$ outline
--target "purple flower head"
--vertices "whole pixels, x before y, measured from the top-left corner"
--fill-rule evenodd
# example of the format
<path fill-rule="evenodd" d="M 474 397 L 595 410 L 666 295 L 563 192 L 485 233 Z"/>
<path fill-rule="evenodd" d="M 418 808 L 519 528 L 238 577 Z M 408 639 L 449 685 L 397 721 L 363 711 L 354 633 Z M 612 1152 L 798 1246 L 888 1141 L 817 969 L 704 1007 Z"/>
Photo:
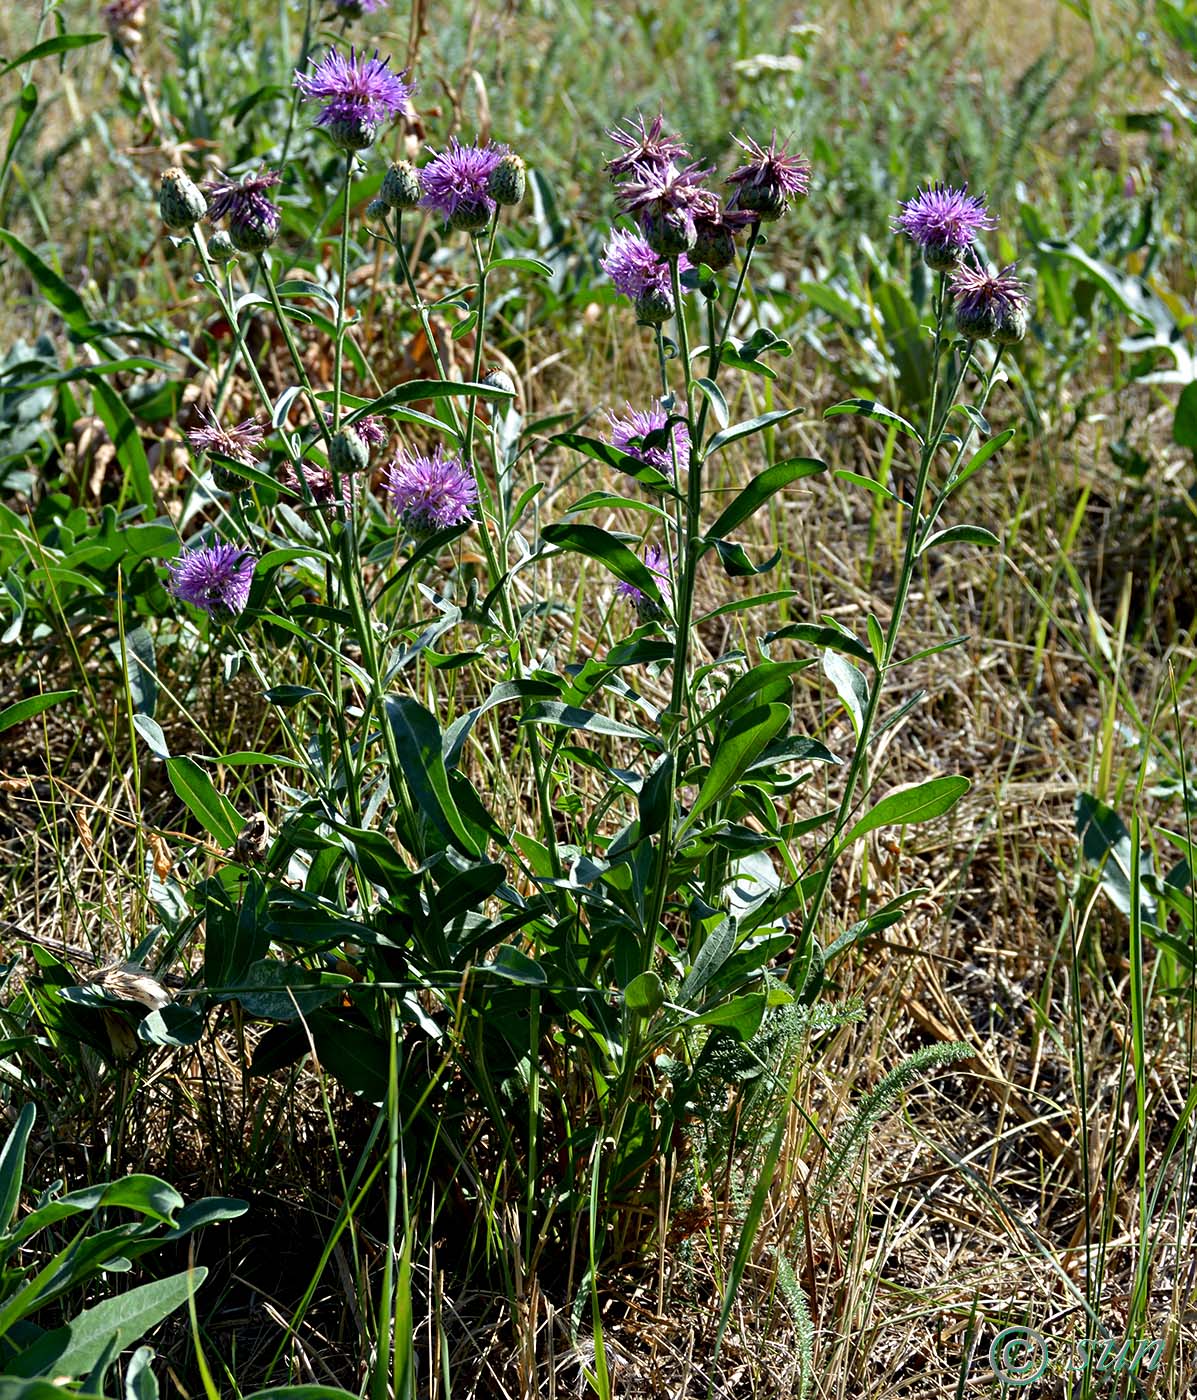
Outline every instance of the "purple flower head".
<path fill-rule="evenodd" d="M 458 458 L 446 456 L 438 443 L 430 456 L 399 452 L 385 471 L 384 483 L 396 511 L 411 534 L 425 534 L 437 530 L 465 524 L 473 518 L 473 508 L 478 498 L 477 488 L 472 476 Z"/>
<path fill-rule="evenodd" d="M 611 179 L 616 180 L 636 169 L 661 167 L 684 160 L 688 157 L 689 153 L 680 138 L 663 134 L 663 115 L 658 114 L 648 126 L 639 112 L 635 118 L 625 121 L 626 131 L 618 126 L 607 131 L 607 136 L 625 152 L 606 163 Z"/>
<path fill-rule="evenodd" d="M 963 264 L 951 279 L 950 288 L 954 300 L 956 324 L 960 333 L 970 340 L 992 338 L 1002 343 L 1013 343 L 1022 338 L 1026 330 L 1026 318 L 1029 301 L 1024 281 L 1014 276 L 1015 264 L 1010 264 L 998 270 L 990 266 Z"/>
<path fill-rule="evenodd" d="M 220 618 L 232 617 L 242 612 L 248 601 L 256 560 L 240 546 L 221 542 L 213 545 L 188 548 L 166 566 L 171 576 L 169 588 L 175 597 Z"/>
<path fill-rule="evenodd" d="M 671 282 L 669 262 L 654 251 L 642 237 L 617 228 L 612 230 L 611 236 L 599 264 L 610 278 L 617 291 L 635 301 L 647 291 L 671 296 Z M 679 261 L 679 271 L 687 271 L 691 265 L 689 259 L 682 255 Z"/>
<path fill-rule="evenodd" d="M 630 404 L 624 404 L 628 411 L 627 416 L 620 418 L 610 414 L 611 434 L 610 439 L 613 446 L 645 464 L 655 468 L 672 481 L 674 477 L 674 460 L 668 437 L 661 445 L 648 447 L 634 441 L 662 431 L 666 427 L 668 415 L 658 403 L 647 411 L 633 409 Z M 683 469 L 689 466 L 691 445 L 688 427 L 684 422 L 674 422 L 672 436 L 679 464 Z"/>
<path fill-rule="evenodd" d="M 239 181 L 229 179 L 207 182 L 204 187 L 209 199 L 208 218 L 213 224 L 223 218 L 228 220 L 229 232 L 235 247 L 246 252 L 260 252 L 272 243 L 279 227 L 281 213 L 264 192 L 280 184 L 281 177 L 278 172 L 264 168 L 256 174 L 248 174 Z"/>
<path fill-rule="evenodd" d="M 689 251 L 695 240 L 695 212 L 707 203 L 702 181 L 711 172 L 697 164 L 682 167 L 670 162 L 663 165 L 633 167 L 630 178 L 621 189 L 619 197 L 624 210 L 638 219 L 646 241 L 662 256 L 671 256 Z"/>
<path fill-rule="evenodd" d="M 996 220 L 987 212 L 984 197 L 969 196 L 966 185 L 957 190 L 939 183 L 917 191 L 916 196 L 902 204 L 892 226 L 894 231 L 907 233 L 922 249 L 942 250 L 957 257 L 971 245 L 978 232 L 995 227 Z"/>
<path fill-rule="evenodd" d="M 359 59 L 353 48 L 348 59 L 331 49 L 311 73 L 295 72 L 294 82 L 304 99 L 326 104 L 315 124 L 326 128 L 336 144 L 348 150 L 362 149 L 372 144 L 380 125 L 400 112 L 412 96 L 413 88 L 404 81 L 406 73 L 393 73 L 389 67 L 390 58 L 380 59 L 377 50 L 371 59 Z"/>
<path fill-rule="evenodd" d="M 787 210 L 789 199 L 806 194 L 809 188 L 810 164 L 802 155 L 788 152 L 784 141 L 779 147 L 775 131 L 766 150 L 750 137 L 735 141 L 750 158 L 727 177 L 727 183 L 735 187 L 734 202 L 738 209 L 750 212 L 761 220 L 776 220 Z"/>
<path fill-rule="evenodd" d="M 649 544 L 644 553 L 644 564 L 655 577 L 661 597 L 667 606 L 672 606 L 672 590 L 668 570 L 668 561 L 663 551 L 656 544 Z M 617 594 L 635 605 L 645 622 L 658 614 L 655 606 L 638 587 L 621 580 L 616 587 Z"/>
<path fill-rule="evenodd" d="M 425 193 L 421 204 L 439 213 L 450 227 L 473 231 L 485 227 L 494 214 L 497 205 L 488 190 L 490 178 L 508 152 L 505 146 L 493 144 L 465 146 L 452 136 L 447 149 L 437 155 L 419 171 Z"/>
<path fill-rule="evenodd" d="M 213 414 L 207 413 L 207 421 L 203 426 L 188 431 L 187 436 L 196 452 L 211 451 L 250 467 L 256 466 L 258 459 L 254 451 L 263 443 L 264 429 L 252 418 L 229 428 L 222 427 Z"/>
<path fill-rule="evenodd" d="M 329 468 L 305 461 L 301 465 L 303 480 L 314 504 L 319 508 L 341 505 L 347 510 L 351 507 L 356 495 L 358 477 L 347 474 L 340 476 L 340 492 L 338 497 L 336 477 Z M 280 473 L 280 480 L 283 485 L 304 496 L 304 489 L 291 463 L 287 463 Z"/>

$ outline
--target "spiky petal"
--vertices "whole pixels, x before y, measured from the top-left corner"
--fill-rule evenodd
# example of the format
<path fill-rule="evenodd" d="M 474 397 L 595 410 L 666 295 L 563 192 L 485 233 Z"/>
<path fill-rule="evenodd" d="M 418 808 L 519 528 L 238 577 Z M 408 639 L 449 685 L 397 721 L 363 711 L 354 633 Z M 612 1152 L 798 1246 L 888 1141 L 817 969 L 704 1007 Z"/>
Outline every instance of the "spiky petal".
<path fill-rule="evenodd" d="M 901 205 L 892 225 L 894 231 L 906 233 L 920 248 L 929 266 L 938 271 L 953 271 L 959 266 L 962 254 L 982 231 L 993 228 L 997 222 L 987 210 L 984 197 L 968 195 L 967 185 L 956 188 L 937 183 L 917 191 L 915 196 Z"/>
<path fill-rule="evenodd" d="M 645 550 L 643 558 L 645 565 L 655 578 L 661 598 L 667 607 L 672 607 L 672 590 L 668 569 L 668 561 L 663 551 L 656 544 L 649 544 Z M 616 593 L 635 606 L 641 622 L 646 623 L 661 618 L 661 609 L 639 587 L 621 580 L 616 587 Z"/>
<path fill-rule="evenodd" d="M 212 224 L 227 218 L 231 240 L 236 248 L 245 252 L 259 252 L 270 246 L 277 234 L 281 217 L 278 209 L 266 195 L 266 191 L 278 185 L 282 179 L 278 172 L 264 168 L 256 174 L 248 174 L 239 181 L 229 179 L 207 182 L 204 188 L 209 196 L 208 219 Z"/>
<path fill-rule="evenodd" d="M 689 153 L 680 138 L 664 134 L 664 118 L 660 113 L 647 126 L 642 114 L 638 112 L 635 118 L 627 120 L 623 125 L 607 130 L 607 136 L 620 147 L 623 153 L 606 163 L 611 179 L 616 180 L 638 169 L 647 168 L 661 168 L 672 163 L 681 163 L 688 159 Z"/>
<path fill-rule="evenodd" d="M 431 455 L 419 455 L 404 451 L 397 454 L 386 470 L 384 482 L 394 508 L 409 531 L 416 535 L 465 524 L 473 518 L 473 508 L 478 498 L 477 487 L 471 474 L 457 457 L 446 456 L 438 443 Z"/>
<path fill-rule="evenodd" d="M 213 545 L 194 547 L 186 550 L 167 565 L 170 576 L 170 590 L 175 597 L 207 612 L 214 617 L 227 618 L 240 614 L 247 606 L 256 560 L 239 545 L 220 542 Z"/>
<path fill-rule="evenodd" d="M 956 324 L 960 334 L 971 340 L 992 338 L 1008 343 L 1021 339 L 1025 332 L 1028 300 L 1024 281 L 1014 276 L 1015 264 L 1010 264 L 998 270 L 990 266 L 964 264 L 953 277 L 950 286 L 954 302 Z"/>
<path fill-rule="evenodd" d="M 657 292 L 671 297 L 671 279 L 669 262 L 653 250 L 644 238 L 617 228 L 612 230 L 599 265 L 606 271 L 617 291 L 628 296 L 634 301 L 647 291 Z M 691 265 L 684 254 L 679 261 L 679 271 L 687 271 Z"/>
<path fill-rule="evenodd" d="M 264 429 L 252 418 L 227 428 L 221 425 L 213 414 L 209 412 L 203 425 L 187 432 L 188 440 L 196 452 L 214 452 L 250 467 L 257 465 L 258 459 L 256 451 L 264 439 Z"/>
<path fill-rule="evenodd" d="M 727 183 L 735 187 L 734 202 L 736 208 L 750 212 L 764 222 L 780 218 L 786 211 L 790 200 L 808 193 L 811 166 L 806 158 L 797 153 L 790 153 L 784 141 L 779 147 L 775 131 L 767 148 L 763 148 L 751 137 L 735 140 L 750 158 L 727 178 Z"/>
<path fill-rule="evenodd" d="M 419 171 L 424 191 L 422 205 L 439 213 L 450 227 L 472 231 L 484 228 L 495 213 L 496 203 L 489 191 L 490 179 L 508 152 L 506 146 L 491 144 L 466 146 L 453 137 L 445 150 L 436 156 Z"/>

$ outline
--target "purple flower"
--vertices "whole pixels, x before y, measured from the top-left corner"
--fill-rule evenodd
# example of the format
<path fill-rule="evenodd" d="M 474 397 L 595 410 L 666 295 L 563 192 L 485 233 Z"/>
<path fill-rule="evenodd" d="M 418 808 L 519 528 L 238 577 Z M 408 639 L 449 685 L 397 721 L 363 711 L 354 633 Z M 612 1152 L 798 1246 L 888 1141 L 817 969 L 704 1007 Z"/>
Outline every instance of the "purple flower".
<path fill-rule="evenodd" d="M 622 418 L 609 414 L 612 445 L 640 462 L 655 468 L 672 481 L 674 477 L 674 460 L 668 437 L 662 445 L 647 447 L 634 441 L 662 431 L 666 426 L 669 417 L 658 403 L 646 411 L 633 409 L 630 404 L 625 404 L 629 414 Z M 674 422 L 672 430 L 672 439 L 676 448 L 678 464 L 685 469 L 689 466 L 691 446 L 688 426 L 683 422 Z"/>
<path fill-rule="evenodd" d="M 187 436 L 193 448 L 198 452 L 211 451 L 250 467 L 255 466 L 258 460 L 255 451 L 263 441 L 264 429 L 252 418 L 229 428 L 222 427 L 213 414 L 208 413 L 206 425 L 188 431 Z"/>
<path fill-rule="evenodd" d="M 194 547 L 186 550 L 166 565 L 170 574 L 170 590 L 175 597 L 220 618 L 232 617 L 242 612 L 248 601 L 256 560 L 240 546 L 221 542 L 213 545 Z"/>
<path fill-rule="evenodd" d="M 1003 344 L 1015 343 L 1025 335 L 1029 300 L 1023 280 L 1014 276 L 1015 264 L 1009 264 L 999 271 L 989 266 L 963 264 L 951 279 L 950 288 L 954 300 L 956 324 L 960 334 L 971 340 L 992 338 Z"/>
<path fill-rule="evenodd" d="M 337 480 L 329 468 L 305 461 L 301 465 L 304 482 L 316 507 L 323 508 L 338 505 Z M 344 473 L 340 478 L 339 503 L 349 510 L 355 498 L 358 478 Z M 303 496 L 303 489 L 292 464 L 286 463 L 280 473 L 280 482 Z"/>
<path fill-rule="evenodd" d="M 810 164 L 802 155 L 789 153 L 784 141 L 779 148 L 775 131 L 767 149 L 763 148 L 751 137 L 735 141 L 751 158 L 728 177 L 727 182 L 735 187 L 734 201 L 737 209 L 749 211 L 762 221 L 770 221 L 780 218 L 786 211 L 790 199 L 807 194 L 809 187 Z"/>
<path fill-rule="evenodd" d="M 438 444 L 430 457 L 400 451 L 386 469 L 384 483 L 396 511 L 409 531 L 415 535 L 468 523 L 473 517 L 473 508 L 478 498 L 477 488 L 472 476 L 457 457 L 446 457 Z"/>
<path fill-rule="evenodd" d="M 505 146 L 493 144 L 465 146 L 452 137 L 448 148 L 436 156 L 419 171 L 424 191 L 422 205 L 439 213 L 450 228 L 474 232 L 485 227 L 494 214 L 497 204 L 488 191 L 490 178 L 508 152 Z"/>
<path fill-rule="evenodd" d="M 688 252 L 695 242 L 695 212 L 708 203 L 702 181 L 710 171 L 695 164 L 682 168 L 671 162 L 664 165 L 634 167 L 619 197 L 625 211 L 638 219 L 645 239 L 656 252 L 666 257 Z"/>
<path fill-rule="evenodd" d="M 996 221 L 987 211 L 984 198 L 968 195 L 966 185 L 959 189 L 937 184 L 917 191 L 916 196 L 902 204 L 892 226 L 895 232 L 905 232 L 919 245 L 929 266 L 939 271 L 953 271 L 959 264 L 961 255 L 981 231 L 995 227 Z"/>
<path fill-rule="evenodd" d="M 398 114 L 410 100 L 414 89 L 404 81 L 406 73 L 393 73 L 389 67 L 390 58 L 380 59 L 376 50 L 372 58 L 359 60 L 354 48 L 348 59 L 334 50 L 329 52 L 311 73 L 295 72 L 294 82 L 304 99 L 319 101 L 326 104 L 315 124 L 325 127 L 336 144 L 345 150 L 360 150 L 372 144 L 380 125 Z"/>
<path fill-rule="evenodd" d="M 670 263 L 654 251 L 642 237 L 617 228 L 613 230 L 599 265 L 606 271 L 617 291 L 628 296 L 634 301 L 647 291 L 671 295 Z M 692 266 L 684 254 L 679 261 L 679 271 L 686 271 Z"/>
<path fill-rule="evenodd" d="M 619 146 L 624 153 L 607 162 L 607 168 L 613 181 L 639 168 L 661 167 L 686 159 L 689 153 L 679 138 L 663 134 L 663 116 L 659 113 L 647 127 L 643 115 L 639 114 L 625 123 L 626 131 L 618 126 L 607 131 L 607 136 Z"/>
<path fill-rule="evenodd" d="M 264 192 L 278 185 L 281 178 L 277 171 L 263 169 L 256 174 L 248 174 L 239 181 L 229 179 L 207 182 L 204 187 L 209 199 L 208 218 L 213 224 L 223 218 L 228 220 L 230 236 L 235 247 L 244 252 L 261 252 L 272 243 L 279 228 L 280 212 Z"/>
<path fill-rule="evenodd" d="M 668 562 L 664 553 L 656 544 L 649 544 L 644 552 L 644 563 L 656 579 L 660 595 L 667 606 L 672 606 L 672 592 L 668 569 Z M 621 580 L 616 587 L 616 593 L 636 606 L 644 621 L 649 621 L 659 615 L 659 610 L 640 588 Z"/>

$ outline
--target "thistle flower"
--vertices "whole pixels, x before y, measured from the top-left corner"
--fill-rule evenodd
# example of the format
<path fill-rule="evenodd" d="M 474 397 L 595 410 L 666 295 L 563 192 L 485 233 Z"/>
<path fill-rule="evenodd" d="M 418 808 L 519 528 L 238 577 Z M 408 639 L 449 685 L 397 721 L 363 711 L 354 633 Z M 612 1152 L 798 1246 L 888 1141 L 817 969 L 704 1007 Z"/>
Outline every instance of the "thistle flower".
<path fill-rule="evenodd" d="M 337 479 L 329 468 L 308 462 L 302 462 L 301 467 L 304 482 L 315 506 L 319 508 L 343 506 L 347 511 L 352 505 L 357 493 L 357 479 L 352 473 L 339 476 L 339 496 L 337 488 Z M 302 496 L 304 489 L 291 463 L 286 463 L 280 473 L 280 482 Z"/>
<path fill-rule="evenodd" d="M 644 238 L 617 228 L 612 231 L 600 263 L 618 292 L 636 301 L 647 291 L 662 294 L 672 300 L 670 266 L 668 261 L 655 252 Z M 683 255 L 679 261 L 679 271 L 689 270 L 691 266 L 689 259 Z"/>
<path fill-rule="evenodd" d="M 361 150 L 372 144 L 382 123 L 396 116 L 409 101 L 414 89 L 404 81 L 406 73 L 393 73 L 389 68 L 390 59 L 380 59 L 376 50 L 372 59 L 359 59 L 354 48 L 348 58 L 331 50 L 311 73 L 295 72 L 294 82 L 304 99 L 319 101 L 326 104 L 315 124 L 325 128 L 336 146 L 348 151 Z"/>
<path fill-rule="evenodd" d="M 507 148 L 493 144 L 464 146 L 453 136 L 447 149 L 434 157 L 420 172 L 424 189 L 423 206 L 437 211 L 452 230 L 475 232 L 484 229 L 494 214 L 497 204 L 490 192 L 490 180 L 507 153 Z"/>
<path fill-rule="evenodd" d="M 254 451 L 263 443 L 264 429 L 252 418 L 229 428 L 222 427 L 213 414 L 208 413 L 206 425 L 187 431 L 188 440 L 196 452 L 212 451 L 247 466 L 254 467 L 259 461 Z"/>
<path fill-rule="evenodd" d="M 809 188 L 810 164 L 802 155 L 789 153 L 784 142 L 779 148 L 775 131 L 767 149 L 763 148 L 751 137 L 734 140 L 751 158 L 727 177 L 727 183 L 735 186 L 734 201 L 736 208 L 750 212 L 762 221 L 775 221 L 784 215 L 792 198 L 805 195 Z"/>
<path fill-rule="evenodd" d="M 656 544 L 649 544 L 644 553 L 643 560 L 647 568 L 655 577 L 660 595 L 667 607 L 672 607 L 672 589 L 668 571 L 668 561 L 663 551 Z M 639 619 L 643 623 L 658 620 L 663 616 L 661 608 L 638 587 L 621 580 L 616 586 L 616 593 L 636 607 Z"/>
<path fill-rule="evenodd" d="M 208 208 L 204 195 L 186 173 L 180 167 L 171 167 L 162 174 L 159 196 L 159 210 L 163 223 L 172 230 L 186 230 L 203 218 Z"/>
<path fill-rule="evenodd" d="M 706 203 L 706 192 L 701 183 L 709 171 L 696 164 L 682 168 L 671 162 L 661 166 L 636 166 L 631 173 L 633 177 L 622 188 L 619 198 L 624 210 L 638 219 L 645 240 L 654 251 L 665 258 L 688 252 L 696 242 L 695 211 Z"/>
<path fill-rule="evenodd" d="M 670 479 L 674 479 L 674 457 L 668 436 L 662 444 L 649 447 L 635 441 L 664 430 L 669 419 L 665 409 L 658 403 L 647 411 L 633 409 L 631 405 L 624 403 L 629 413 L 623 418 L 608 414 L 611 427 L 610 441 L 613 446 L 631 456 L 637 461 L 653 467 Z M 671 436 L 676 449 L 678 464 L 683 468 L 689 468 L 691 444 L 688 426 L 683 422 L 675 422 L 672 427 Z"/>
<path fill-rule="evenodd" d="M 1009 264 L 999 271 L 990 266 L 961 266 L 952 279 L 950 286 L 955 305 L 956 330 L 968 340 L 992 339 L 1004 344 L 1014 343 L 1022 339 L 1026 332 L 1028 299 L 1023 281 L 1014 276 L 1015 264 Z"/>
<path fill-rule="evenodd" d="M 379 196 L 389 208 L 399 210 L 410 210 L 419 206 L 422 196 L 422 188 L 419 171 L 407 160 L 391 163 L 384 177 Z"/>
<path fill-rule="evenodd" d="M 258 253 L 269 247 L 277 236 L 281 213 L 264 192 L 278 185 L 281 179 L 279 173 L 264 168 L 255 175 L 248 174 L 239 181 L 227 180 L 208 182 L 205 187 L 210 199 L 207 217 L 212 223 L 227 218 L 230 237 L 235 248 L 243 252 Z"/>
<path fill-rule="evenodd" d="M 962 255 L 981 231 L 995 227 L 996 221 L 988 212 L 983 197 L 967 195 L 967 184 L 958 189 L 938 184 L 917 191 L 915 197 L 903 203 L 892 225 L 894 232 L 904 232 L 918 244 L 928 266 L 937 271 L 952 272 L 960 266 Z"/>
<path fill-rule="evenodd" d="M 384 445 L 389 435 L 388 431 L 382 419 L 374 415 L 367 415 L 355 420 L 352 424 L 348 425 L 366 446 L 372 448 Z M 334 419 L 331 411 L 325 410 L 324 415 L 325 422 L 331 427 Z"/>
<path fill-rule="evenodd" d="M 637 113 L 636 118 L 625 121 L 626 131 L 617 125 L 605 133 L 625 152 L 606 163 L 610 177 L 615 181 L 636 169 L 661 167 L 688 159 L 689 153 L 680 138 L 663 134 L 663 115 L 658 114 L 647 127 L 642 114 Z"/>
<path fill-rule="evenodd" d="M 691 261 L 704 265 L 713 271 L 719 271 L 731 265 L 735 257 L 734 235 L 756 218 L 753 211 L 723 208 L 718 197 L 713 192 L 703 191 L 704 198 L 696 205 L 694 217 L 695 225 L 695 242 L 691 252 Z"/>
<path fill-rule="evenodd" d="M 220 542 L 213 545 L 192 547 L 167 564 L 170 575 L 170 590 L 175 597 L 207 612 L 216 618 L 229 618 L 242 612 L 248 601 L 256 560 L 239 545 Z"/>
<path fill-rule="evenodd" d="M 472 476 L 458 458 L 446 456 L 438 443 L 430 456 L 399 452 L 386 469 L 384 483 L 394 507 L 405 527 L 414 536 L 428 535 L 437 530 L 465 524 L 473 518 L 473 508 L 478 498 L 477 488 Z"/>

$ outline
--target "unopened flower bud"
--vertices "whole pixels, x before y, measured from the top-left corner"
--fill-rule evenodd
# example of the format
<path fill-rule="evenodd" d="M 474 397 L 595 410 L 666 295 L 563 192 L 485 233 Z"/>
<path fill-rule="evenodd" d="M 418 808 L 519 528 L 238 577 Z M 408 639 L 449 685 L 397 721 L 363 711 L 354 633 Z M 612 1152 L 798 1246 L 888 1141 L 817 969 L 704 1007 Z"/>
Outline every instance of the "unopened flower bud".
<path fill-rule="evenodd" d="M 355 474 L 367 470 L 370 464 L 369 449 L 355 430 L 351 427 L 347 427 L 334 434 L 328 448 L 328 459 L 330 468 L 340 476 Z"/>
<path fill-rule="evenodd" d="M 366 210 L 366 215 L 369 220 L 379 222 L 384 221 L 390 211 L 390 207 L 383 198 L 375 198 L 368 203 Z"/>
<path fill-rule="evenodd" d="M 741 184 L 737 197 L 737 207 L 753 212 L 763 222 L 772 222 L 780 219 L 787 212 L 788 202 L 785 192 L 779 184 L 768 181 L 757 184 Z"/>
<path fill-rule="evenodd" d="M 675 308 L 672 295 L 667 291 L 653 287 L 648 287 L 642 291 L 634 303 L 638 320 L 653 325 L 661 325 L 673 316 Z"/>
<path fill-rule="evenodd" d="M 507 391 L 514 394 L 516 390 L 516 386 L 510 375 L 498 367 L 491 367 L 480 382 L 490 387 Z"/>
<path fill-rule="evenodd" d="M 384 177 L 379 196 L 391 209 L 408 210 L 416 208 L 420 203 L 423 194 L 419 173 L 412 163 L 406 160 L 391 164 Z"/>
<path fill-rule="evenodd" d="M 499 205 L 512 206 L 521 202 L 524 197 L 526 188 L 526 166 L 522 158 L 513 152 L 506 152 L 488 178 L 488 193 Z"/>
<path fill-rule="evenodd" d="M 202 219 L 208 208 L 207 200 L 196 185 L 180 167 L 173 167 L 163 172 L 159 197 L 159 207 L 162 220 L 171 230 L 183 230 L 191 227 Z"/>
<path fill-rule="evenodd" d="M 259 217 L 256 213 L 248 211 L 239 217 L 231 215 L 229 223 L 230 240 L 237 250 L 248 253 L 259 253 L 270 247 L 274 241 L 278 230 L 277 222 L 270 218 Z"/>
<path fill-rule="evenodd" d="M 236 251 L 229 233 L 223 230 L 218 230 L 212 234 L 208 242 L 208 252 L 210 257 L 214 262 L 223 263 L 230 261 L 236 257 Z"/>
<path fill-rule="evenodd" d="M 998 327 L 998 319 L 996 310 L 992 305 L 978 304 L 957 304 L 955 315 L 955 324 L 958 332 L 965 340 L 974 341 L 993 338 Z"/>
<path fill-rule="evenodd" d="M 663 257 L 673 257 L 690 251 L 696 242 L 696 233 L 693 218 L 684 211 L 664 210 L 660 212 L 646 212 L 641 219 L 643 237 L 653 251 Z"/>
<path fill-rule="evenodd" d="M 700 230 L 690 255 L 692 261 L 703 265 L 714 271 L 719 271 L 731 265 L 735 259 L 735 243 L 731 231 L 725 227 L 709 232 Z"/>
<path fill-rule="evenodd" d="M 466 197 L 461 200 L 456 207 L 448 216 L 448 226 L 455 231 L 465 231 L 475 235 L 482 232 L 489 225 L 492 209 L 486 197 Z"/>
<path fill-rule="evenodd" d="M 996 328 L 992 337 L 995 342 L 1001 345 L 1010 345 L 1018 343 L 1025 337 L 1028 327 L 1028 318 L 1026 308 L 1022 306 L 1015 306 L 1004 312 L 999 312 Z"/>

